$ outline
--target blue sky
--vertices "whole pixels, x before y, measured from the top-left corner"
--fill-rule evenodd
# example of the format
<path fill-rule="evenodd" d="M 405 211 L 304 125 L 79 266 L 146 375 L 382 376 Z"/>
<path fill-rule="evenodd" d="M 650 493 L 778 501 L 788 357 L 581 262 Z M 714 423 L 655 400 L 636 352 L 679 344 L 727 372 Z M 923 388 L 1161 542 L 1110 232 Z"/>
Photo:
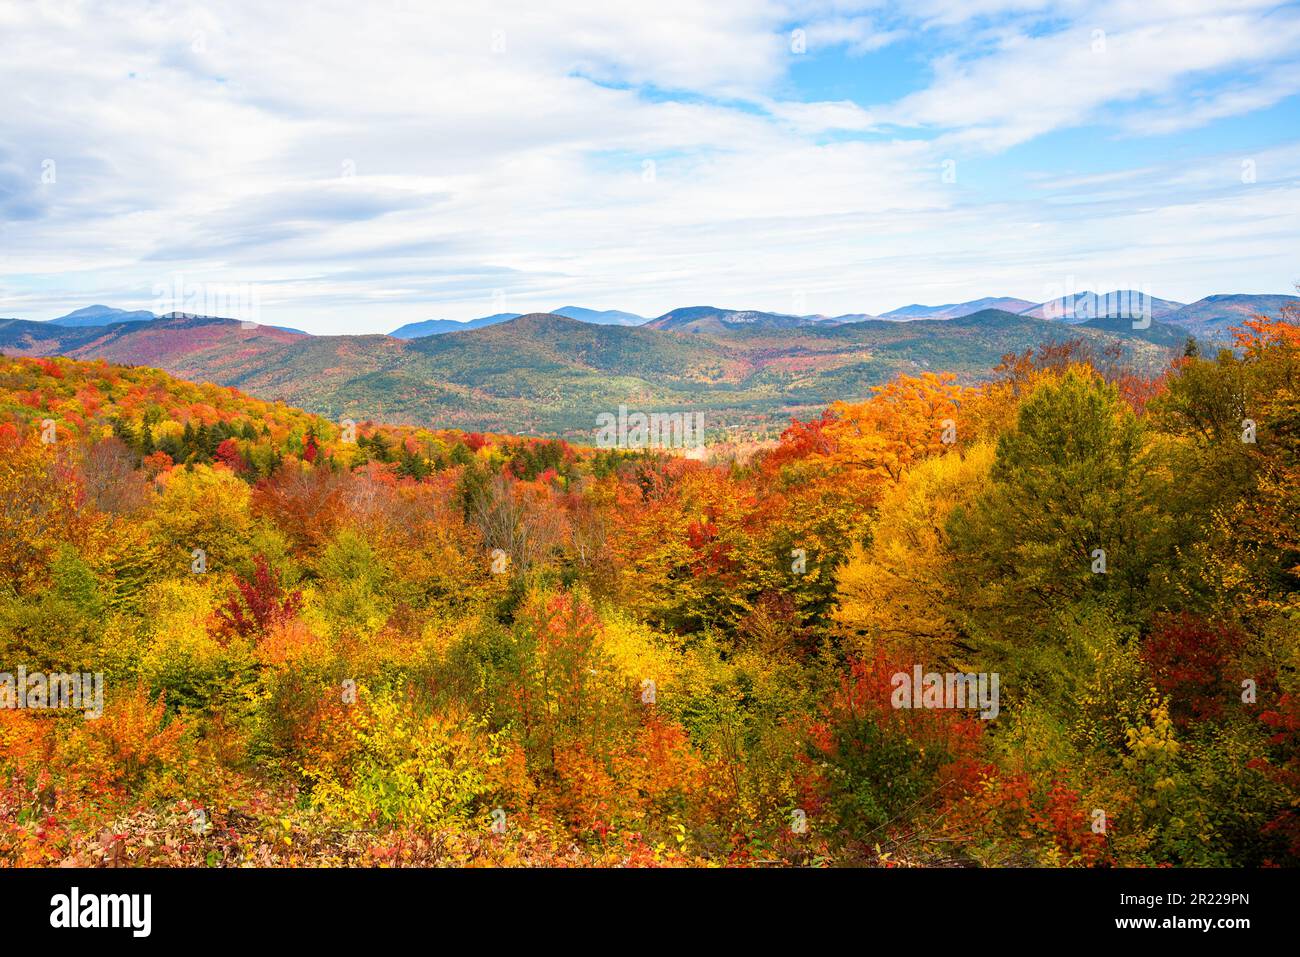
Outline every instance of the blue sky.
<path fill-rule="evenodd" d="M 1300 7 L 1263 2 L 986 0 L 894 4 L 789 0 L 623 2 L 485 3 L 470 9 L 412 2 L 316 3 L 308 13 L 259 3 L 0 3 L 0 31 L 10 42 L 0 68 L 0 316 L 47 319 L 95 302 L 130 308 L 206 310 L 319 332 L 383 332 L 407 322 L 581 305 L 656 315 L 676 306 L 705 304 L 839 315 L 1005 294 L 1038 301 L 1072 290 L 1133 287 L 1182 302 L 1221 292 L 1291 293 L 1300 270 Z"/>

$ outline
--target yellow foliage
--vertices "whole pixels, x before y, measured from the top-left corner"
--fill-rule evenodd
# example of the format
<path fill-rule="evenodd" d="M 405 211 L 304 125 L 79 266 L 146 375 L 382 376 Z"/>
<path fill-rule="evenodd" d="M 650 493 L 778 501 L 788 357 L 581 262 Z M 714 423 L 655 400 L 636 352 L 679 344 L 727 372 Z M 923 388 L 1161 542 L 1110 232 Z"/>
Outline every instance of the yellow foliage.
<path fill-rule="evenodd" d="M 152 623 L 152 640 L 143 662 L 146 672 L 163 660 L 173 661 L 179 658 L 189 658 L 198 663 L 210 663 L 222 654 L 221 645 L 208 633 L 207 622 L 214 608 L 213 579 L 205 576 L 194 575 L 188 578 L 164 580 L 149 587 L 144 600 L 145 618 Z"/>
<path fill-rule="evenodd" d="M 214 469 L 201 464 L 192 469 L 178 468 L 161 474 L 157 480 L 161 490 L 161 498 L 151 516 L 151 530 L 165 551 L 166 573 L 190 574 L 192 550 L 203 549 L 209 572 L 227 569 L 249 554 L 253 522 L 250 509 L 251 491 L 248 485 L 227 469 Z"/>
<path fill-rule="evenodd" d="M 680 659 L 654 630 L 626 616 L 616 614 L 605 616 L 600 646 L 612 668 L 622 676 L 639 687 L 644 680 L 653 681 L 657 695 L 674 688 Z"/>
<path fill-rule="evenodd" d="M 1126 732 L 1127 746 L 1131 753 L 1124 759 L 1125 766 L 1131 769 L 1143 763 L 1166 764 L 1175 757 L 1180 745 L 1174 737 L 1173 723 L 1170 717 L 1167 700 L 1161 700 L 1150 709 L 1148 723 L 1129 727 Z"/>
<path fill-rule="evenodd" d="M 985 481 L 994 456 L 993 445 L 982 441 L 965 450 L 925 460 L 904 474 L 902 481 L 887 491 L 880 504 L 870 546 L 855 545 L 847 564 L 837 573 L 839 605 L 833 617 L 839 629 L 860 654 L 869 655 L 879 643 L 891 651 L 920 656 L 936 664 L 951 661 L 958 651 L 952 646 L 957 631 L 946 610 L 962 605 L 945 573 L 950 563 L 943 527 L 954 506 L 971 499 Z"/>
<path fill-rule="evenodd" d="M 510 758 L 500 734 L 489 734 L 480 723 L 462 714 L 430 715 L 414 714 L 406 702 L 388 695 L 372 695 L 362 687 L 358 703 L 336 718 L 341 736 L 338 750 L 314 751 L 303 771 L 313 783 L 312 800 L 327 816 L 361 825 L 381 824 L 439 828 L 455 823 L 463 825 L 494 796 L 491 769 Z"/>
<path fill-rule="evenodd" d="M 947 426 L 956 427 L 959 405 L 973 390 L 955 384 L 955 376 L 947 373 L 940 375 L 928 372 L 919 377 L 903 375 L 877 388 L 871 400 L 859 403 L 835 402 L 830 408 L 834 418 L 825 431 L 834 444 L 834 457 L 850 467 L 897 482 L 908 467 L 925 456 L 939 453 L 947 449 L 942 436 Z"/>

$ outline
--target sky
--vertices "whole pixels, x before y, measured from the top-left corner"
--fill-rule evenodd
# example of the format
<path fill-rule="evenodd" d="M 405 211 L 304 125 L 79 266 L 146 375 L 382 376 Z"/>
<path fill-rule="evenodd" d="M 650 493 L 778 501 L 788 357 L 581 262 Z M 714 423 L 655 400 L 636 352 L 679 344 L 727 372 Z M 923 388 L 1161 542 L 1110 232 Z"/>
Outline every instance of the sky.
<path fill-rule="evenodd" d="M 94 303 L 162 312 L 177 308 L 326 333 L 386 332 L 407 322 L 583 306 L 656 316 L 678 306 L 704 305 L 830 316 L 1007 295 L 1037 302 L 1082 290 L 1132 288 L 1186 303 L 1214 293 L 1292 293 L 1300 275 L 1300 4 L 1187 0 L 911 0 L 905 3 L 768 0 L 418 3 L 414 0 L 359 2 L 0 2 L 0 316 L 45 320 Z"/>

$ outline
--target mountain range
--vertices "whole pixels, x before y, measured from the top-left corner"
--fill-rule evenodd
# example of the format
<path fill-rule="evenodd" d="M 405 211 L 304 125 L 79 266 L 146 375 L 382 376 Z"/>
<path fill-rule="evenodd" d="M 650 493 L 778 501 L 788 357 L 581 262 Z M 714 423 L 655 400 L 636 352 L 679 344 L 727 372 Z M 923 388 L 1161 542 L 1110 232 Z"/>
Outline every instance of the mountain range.
<path fill-rule="evenodd" d="M 734 326 L 761 325 L 777 329 L 879 320 L 901 321 L 954 319 L 989 310 L 1081 325 L 1093 319 L 1141 317 L 1148 313 L 1152 319 L 1187 328 L 1192 334 L 1227 340 L 1227 329 L 1253 314 L 1273 312 L 1296 297 L 1283 295 L 1212 295 L 1189 305 L 1134 290 L 1118 290 L 1107 293 L 1081 292 L 1038 303 L 1012 297 L 986 297 L 965 302 L 930 306 L 914 303 L 876 316 L 864 313 L 834 316 L 790 314 L 700 306 L 678 308 L 655 318 L 649 318 L 621 310 L 597 310 L 576 306 L 564 306 L 546 313 L 596 325 L 635 326 L 678 332 L 717 331 Z M 466 321 L 434 319 L 405 324 L 388 334 L 394 338 L 411 339 L 481 328 L 518 319 L 523 313 L 502 312 Z M 53 325 L 80 328 L 156 320 L 158 316 L 146 310 L 129 311 L 103 305 L 91 305 L 47 321 Z"/>
<path fill-rule="evenodd" d="M 995 309 L 1020 314 L 1037 306 L 1031 301 L 1010 297 L 987 297 L 966 302 L 932 306 L 913 304 L 881 314 L 881 318 L 902 320 L 919 319 L 941 319 L 958 318 L 986 309 Z"/>
<path fill-rule="evenodd" d="M 54 324 L 71 327 L 79 327 L 102 326 L 117 322 L 149 321 L 158 318 L 153 312 L 143 310 L 128 311 L 102 305 L 92 305 L 74 311 L 56 319 L 50 321 Z"/>
<path fill-rule="evenodd" d="M 1014 297 L 986 297 L 964 302 L 929 306 L 915 303 L 877 315 L 862 313 L 834 316 L 794 314 L 703 306 L 680 307 L 652 319 L 616 310 L 597 311 L 569 305 L 550 313 L 589 323 L 628 326 L 689 333 L 721 333 L 734 328 L 754 325 L 780 329 L 849 324 L 877 320 L 901 322 L 956 319 L 991 310 L 1076 325 L 1109 319 L 1157 320 L 1213 342 L 1229 342 L 1229 328 L 1257 313 L 1273 314 L 1295 296 L 1234 294 L 1210 296 L 1189 305 L 1136 290 L 1116 290 L 1106 293 L 1080 292 L 1037 303 Z M 520 318 L 520 313 L 502 313 L 464 322 L 432 320 L 404 325 L 390 334 L 400 338 L 413 338 L 479 328 Z"/>
<path fill-rule="evenodd" d="M 1225 342 L 1230 338 L 1227 330 L 1252 314 L 1277 311 L 1281 304 L 1297 297 L 1278 295 L 1212 295 L 1189 305 L 1136 290 L 1116 290 L 1106 293 L 1080 292 L 1038 303 L 1014 297 L 986 297 L 964 302 L 929 306 L 915 303 L 877 315 L 861 313 L 833 316 L 792 314 L 702 306 L 682 307 L 651 319 L 616 310 L 598 311 L 570 305 L 549 313 L 590 323 L 635 326 L 678 332 L 719 332 L 732 327 L 759 325 L 775 328 L 790 328 L 880 320 L 905 322 L 919 320 L 950 320 L 990 310 L 1079 325 L 1098 319 L 1148 318 L 1184 327 L 1197 336 Z M 483 327 L 519 318 L 520 313 L 501 313 L 469 321 L 432 320 L 404 325 L 390 334 L 400 338 L 414 338 Z"/>
<path fill-rule="evenodd" d="M 34 356 L 55 355 L 158 367 L 183 378 L 237 387 L 260 398 L 283 401 L 323 415 L 489 431 L 589 435 L 597 413 L 626 405 L 650 411 L 705 411 L 709 429 L 769 431 L 793 417 L 812 415 L 834 400 L 858 398 L 901 372 L 948 371 L 969 382 L 988 377 L 1004 355 L 1076 337 L 1098 345 L 1120 343 L 1128 361 L 1142 370 L 1159 368 L 1194 334 L 1208 346 L 1228 341 L 1227 328 L 1258 312 L 1273 314 L 1298 297 L 1223 295 L 1186 305 L 1160 300 L 1161 317 L 1145 324 L 1117 315 L 1079 316 L 1064 308 L 1054 320 L 1033 315 L 1041 303 L 1024 310 L 986 308 L 965 314 L 963 304 L 904 307 L 905 316 L 833 318 L 698 306 L 681 308 L 636 325 L 634 315 L 565 307 L 568 313 L 502 314 L 425 330 L 405 326 L 406 335 L 317 335 L 228 319 L 174 313 L 160 317 L 101 306 L 84 308 L 55 321 L 0 320 L 0 351 Z M 1018 308 L 1022 300 L 994 300 Z"/>

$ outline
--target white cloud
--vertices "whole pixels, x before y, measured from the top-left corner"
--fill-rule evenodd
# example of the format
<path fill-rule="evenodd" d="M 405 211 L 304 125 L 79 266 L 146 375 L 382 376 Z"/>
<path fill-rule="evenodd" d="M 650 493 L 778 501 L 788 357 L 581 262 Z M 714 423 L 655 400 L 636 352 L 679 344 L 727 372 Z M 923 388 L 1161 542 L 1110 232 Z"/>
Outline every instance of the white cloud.
<path fill-rule="evenodd" d="M 1123 126 L 1133 133 L 1140 135 L 1166 134 L 1201 127 L 1215 120 L 1242 115 L 1272 106 L 1300 91 L 1300 64 L 1286 63 L 1272 66 L 1245 80 L 1205 94 L 1194 94 L 1160 103 L 1157 108 L 1134 113 L 1123 118 Z"/>
<path fill-rule="evenodd" d="M 148 308 L 154 285 L 182 272 L 189 281 L 257 284 L 266 321 L 322 331 L 378 331 L 430 316 L 466 318 L 492 311 L 499 290 L 515 308 L 551 308 L 566 301 L 652 313 L 694 302 L 786 309 L 797 292 L 814 312 L 882 311 L 934 288 L 940 298 L 1034 291 L 1066 263 L 1147 257 L 1162 280 L 1181 284 L 1170 249 L 1196 264 L 1248 243 L 1256 275 L 1282 269 L 1250 223 L 1278 224 L 1262 197 L 1289 211 L 1298 163 L 1292 154 L 1272 156 L 1267 179 L 1245 204 L 1196 172 L 1194 158 L 1101 175 L 1057 170 L 1017 202 L 941 178 L 947 156 L 989 155 L 1052 130 L 1104 118 L 1130 133 L 1158 133 L 1266 106 L 1293 92 L 1297 16 L 1247 3 L 1196 6 L 1189 19 L 1166 3 L 977 3 L 919 7 L 809 0 L 666 0 L 660 4 L 504 2 L 476 8 L 324 1 L 307 10 L 266 3 L 0 3 L 0 30 L 14 38 L 0 64 L 0 314 L 47 318 L 92 301 Z M 809 58 L 838 54 L 850 76 L 878 51 L 917 36 L 943 50 L 929 87 L 899 98 L 807 98 L 792 81 L 791 29 L 805 29 Z M 1119 202 L 1157 209 L 1145 222 L 1182 230 L 1172 246 L 1134 235 Z M 1205 87 L 1185 110 L 1187 86 L 1223 70 L 1239 71 L 1238 83 Z M 1232 274 L 1197 264 L 1195 281 L 1230 280 Z M 1214 228 L 1196 229 L 1187 210 L 1213 210 Z M 1105 53 L 1092 52 L 1092 29 L 1106 27 Z M 55 181 L 42 183 L 43 161 L 54 161 Z M 1235 158 L 1218 158 L 1230 180 Z"/>
<path fill-rule="evenodd" d="M 907 96 L 881 117 L 906 126 L 923 126 L 960 131 L 953 141 L 970 148 L 1000 150 L 1053 130 L 1088 123 L 1105 107 L 1134 102 L 1144 96 L 1173 94 L 1181 80 L 1230 67 L 1246 67 L 1291 54 L 1300 44 L 1300 11 L 1265 17 L 1245 16 L 1186 18 L 1116 30 L 1078 24 L 1046 35 L 1011 34 L 1004 37 L 995 53 L 968 60 L 954 55 L 938 61 L 936 81 L 926 89 Z"/>
<path fill-rule="evenodd" d="M 813 52 L 826 47 L 844 47 L 851 55 L 862 55 L 880 49 L 903 38 L 907 34 L 900 30 L 883 30 L 878 28 L 873 18 L 866 16 L 834 16 L 810 22 L 803 28 L 808 51 Z"/>

